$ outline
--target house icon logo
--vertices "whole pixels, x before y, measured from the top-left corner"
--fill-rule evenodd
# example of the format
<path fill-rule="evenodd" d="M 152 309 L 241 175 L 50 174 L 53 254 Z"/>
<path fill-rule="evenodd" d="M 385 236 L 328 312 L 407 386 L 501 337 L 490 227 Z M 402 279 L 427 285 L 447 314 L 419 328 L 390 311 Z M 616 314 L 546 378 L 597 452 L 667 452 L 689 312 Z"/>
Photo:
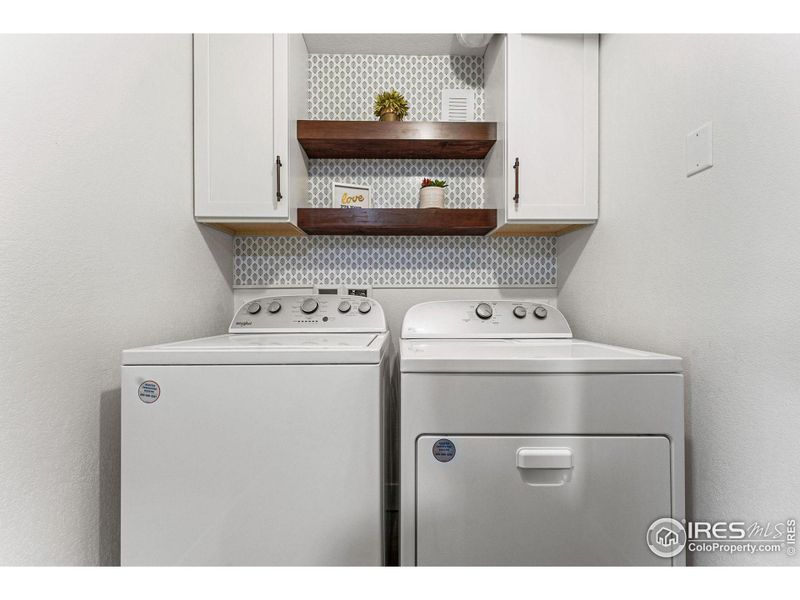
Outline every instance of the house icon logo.
<path fill-rule="evenodd" d="M 686 545 L 687 537 L 686 531 L 682 523 L 672 518 L 661 518 L 654 521 L 648 529 L 646 538 L 647 544 L 651 551 L 658 556 L 664 558 L 671 558 L 681 553 Z"/>
<path fill-rule="evenodd" d="M 677 533 L 666 527 L 662 527 L 656 534 L 656 541 L 663 546 L 668 547 L 673 546 L 678 543 L 678 537 Z"/>

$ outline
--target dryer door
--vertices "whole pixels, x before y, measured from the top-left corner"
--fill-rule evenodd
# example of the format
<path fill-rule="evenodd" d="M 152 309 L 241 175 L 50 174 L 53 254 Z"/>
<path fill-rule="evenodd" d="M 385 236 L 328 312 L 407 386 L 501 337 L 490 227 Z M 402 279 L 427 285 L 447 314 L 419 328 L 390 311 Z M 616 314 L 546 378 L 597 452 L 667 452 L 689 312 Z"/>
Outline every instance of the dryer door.
<path fill-rule="evenodd" d="M 671 516 L 670 485 L 670 446 L 667 438 L 656 436 L 547 436 L 421 436 L 417 443 L 417 565 L 670 565 L 672 560 L 652 554 L 646 543 L 648 527 L 658 518 Z"/>

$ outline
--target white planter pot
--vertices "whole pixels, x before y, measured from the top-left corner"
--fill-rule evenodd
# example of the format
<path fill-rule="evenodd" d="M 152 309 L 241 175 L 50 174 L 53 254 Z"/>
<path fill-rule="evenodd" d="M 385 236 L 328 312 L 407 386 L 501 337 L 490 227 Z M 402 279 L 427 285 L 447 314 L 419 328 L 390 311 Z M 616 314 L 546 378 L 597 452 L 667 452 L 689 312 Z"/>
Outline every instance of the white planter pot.
<path fill-rule="evenodd" d="M 419 196 L 419 208 L 444 208 L 445 192 L 445 188 L 432 186 L 428 186 L 420 189 Z"/>

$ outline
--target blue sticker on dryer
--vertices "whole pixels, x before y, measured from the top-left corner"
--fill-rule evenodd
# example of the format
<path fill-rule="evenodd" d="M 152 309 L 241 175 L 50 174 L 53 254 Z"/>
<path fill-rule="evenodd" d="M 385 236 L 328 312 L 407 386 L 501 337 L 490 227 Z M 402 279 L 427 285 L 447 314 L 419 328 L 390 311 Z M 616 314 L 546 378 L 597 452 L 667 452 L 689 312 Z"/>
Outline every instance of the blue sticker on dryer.
<path fill-rule="evenodd" d="M 450 439 L 443 438 L 436 441 L 433 445 L 432 452 L 436 460 L 440 462 L 448 462 L 452 460 L 457 452 L 454 444 Z"/>
<path fill-rule="evenodd" d="M 154 402 L 159 399 L 161 390 L 159 384 L 151 380 L 146 380 L 138 387 L 138 395 L 141 401 L 149 404 Z"/>

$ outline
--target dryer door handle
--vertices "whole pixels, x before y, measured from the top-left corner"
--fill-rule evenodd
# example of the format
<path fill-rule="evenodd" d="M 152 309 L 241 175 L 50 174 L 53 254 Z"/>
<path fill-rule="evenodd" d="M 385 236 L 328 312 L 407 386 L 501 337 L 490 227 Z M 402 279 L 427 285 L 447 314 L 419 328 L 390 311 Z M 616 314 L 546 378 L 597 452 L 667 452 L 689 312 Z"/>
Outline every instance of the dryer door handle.
<path fill-rule="evenodd" d="M 522 469 L 573 469 L 573 454 L 571 448 L 535 447 L 530 448 L 519 448 L 517 451 L 516 460 L 517 468 Z"/>

